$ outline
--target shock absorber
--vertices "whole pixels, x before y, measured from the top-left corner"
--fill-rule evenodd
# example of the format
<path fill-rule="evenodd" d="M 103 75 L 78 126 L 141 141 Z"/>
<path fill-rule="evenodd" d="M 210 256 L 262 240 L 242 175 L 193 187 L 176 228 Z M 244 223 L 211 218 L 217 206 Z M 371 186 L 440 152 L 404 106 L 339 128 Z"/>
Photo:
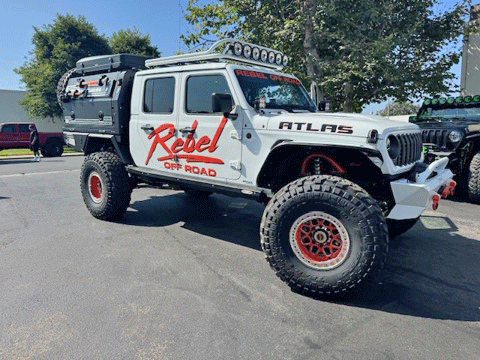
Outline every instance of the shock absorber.
<path fill-rule="evenodd" d="M 321 161 L 320 157 L 315 157 L 313 161 L 313 175 L 321 175 Z"/>

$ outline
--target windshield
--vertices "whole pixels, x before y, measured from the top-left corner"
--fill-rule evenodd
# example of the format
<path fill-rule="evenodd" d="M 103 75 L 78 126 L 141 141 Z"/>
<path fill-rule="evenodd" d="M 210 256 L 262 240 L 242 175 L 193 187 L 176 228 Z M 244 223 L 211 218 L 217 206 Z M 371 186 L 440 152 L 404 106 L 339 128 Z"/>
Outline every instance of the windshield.
<path fill-rule="evenodd" d="M 442 108 L 424 107 L 420 112 L 417 121 L 425 121 L 430 119 L 440 121 L 460 120 L 471 121 L 480 121 L 480 107 L 464 107 L 446 108 Z"/>
<path fill-rule="evenodd" d="M 255 100 L 260 97 L 265 97 L 266 109 L 283 109 L 292 112 L 296 110 L 303 110 L 315 112 L 316 108 L 306 91 L 298 80 L 294 78 L 281 75 L 265 73 L 255 71 L 236 69 L 235 73 L 247 101 L 253 108 L 255 105 Z"/>

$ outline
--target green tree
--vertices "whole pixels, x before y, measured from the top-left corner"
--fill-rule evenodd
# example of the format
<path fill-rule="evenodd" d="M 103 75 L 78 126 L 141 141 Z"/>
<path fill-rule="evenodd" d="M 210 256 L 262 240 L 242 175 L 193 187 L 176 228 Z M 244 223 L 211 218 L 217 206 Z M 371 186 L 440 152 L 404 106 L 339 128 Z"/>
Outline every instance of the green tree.
<path fill-rule="evenodd" d="M 61 110 L 57 103 L 56 94 L 57 83 L 62 75 L 69 69 L 75 67 L 77 60 L 84 57 L 111 53 L 107 40 L 103 35 L 99 35 L 95 27 L 87 22 L 83 16 L 76 17 L 69 15 L 57 15 L 53 24 L 38 28 L 34 27 L 32 58 L 15 71 L 21 76 L 21 80 L 25 85 L 27 92 L 25 97 L 21 104 L 29 115 L 41 117 L 52 117 L 61 114 Z"/>
<path fill-rule="evenodd" d="M 454 9 L 435 14 L 432 9 L 439 0 L 337 0 L 287 0 L 269 1 L 247 0 L 223 0 L 201 6 L 197 0 L 189 0 L 186 17 L 187 21 L 194 25 L 194 30 L 182 37 L 186 45 L 202 47 L 219 38 L 236 37 L 283 51 L 291 56 L 289 70 L 305 81 L 315 80 L 320 86 L 321 93 L 333 101 L 334 110 L 341 108 L 345 111 L 360 111 L 364 104 L 383 101 L 390 97 L 403 101 L 428 94 L 442 94 L 453 90 L 451 66 L 459 62 L 459 44 L 455 42 L 463 30 L 465 3 L 459 3 Z M 454 46 L 445 47 L 453 42 Z"/>
<path fill-rule="evenodd" d="M 377 112 L 378 115 L 385 116 L 408 115 L 416 114 L 419 110 L 420 106 L 412 104 L 410 101 L 398 102 L 396 101 L 388 105 L 382 110 Z"/>
<path fill-rule="evenodd" d="M 148 35 L 143 35 L 136 29 L 132 30 L 128 29 L 126 30 L 121 30 L 117 32 L 113 33 L 109 40 L 109 44 L 113 53 L 125 53 L 149 56 L 154 57 L 159 57 L 160 53 L 157 47 L 151 45 L 150 36 Z"/>

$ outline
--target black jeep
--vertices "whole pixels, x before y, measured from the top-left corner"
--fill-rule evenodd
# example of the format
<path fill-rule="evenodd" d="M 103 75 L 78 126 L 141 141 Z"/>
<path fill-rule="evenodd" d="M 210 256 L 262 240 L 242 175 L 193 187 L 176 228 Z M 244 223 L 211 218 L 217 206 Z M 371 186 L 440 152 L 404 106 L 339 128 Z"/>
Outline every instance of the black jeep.
<path fill-rule="evenodd" d="M 426 99 L 420 109 L 417 115 L 410 117 L 410 121 L 422 127 L 422 133 L 425 157 L 427 163 L 431 162 L 440 157 L 449 157 L 449 167 L 455 175 L 461 191 L 463 188 L 470 201 L 474 203 L 480 203 L 480 95 L 473 96 Z"/>

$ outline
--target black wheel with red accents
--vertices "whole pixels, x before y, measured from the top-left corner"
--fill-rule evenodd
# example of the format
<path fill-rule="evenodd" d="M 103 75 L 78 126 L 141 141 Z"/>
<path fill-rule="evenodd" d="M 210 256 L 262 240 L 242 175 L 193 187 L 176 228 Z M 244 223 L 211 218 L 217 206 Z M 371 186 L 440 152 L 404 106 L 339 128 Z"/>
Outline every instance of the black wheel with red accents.
<path fill-rule="evenodd" d="M 93 216 L 99 219 L 110 221 L 119 219 L 125 212 L 130 202 L 132 189 L 130 185 L 129 177 L 124 165 L 116 154 L 108 152 L 92 153 L 86 157 L 81 169 L 80 183 L 83 199 L 88 209 Z"/>
<path fill-rule="evenodd" d="M 297 180 L 282 188 L 269 202 L 264 212 L 261 223 L 261 241 L 267 260 L 280 278 L 288 284 L 293 290 L 313 297 L 338 296 L 346 296 L 375 283 L 379 276 L 386 260 L 388 248 L 388 229 L 381 209 L 375 200 L 361 188 L 348 180 L 333 176 L 309 176 Z"/>

